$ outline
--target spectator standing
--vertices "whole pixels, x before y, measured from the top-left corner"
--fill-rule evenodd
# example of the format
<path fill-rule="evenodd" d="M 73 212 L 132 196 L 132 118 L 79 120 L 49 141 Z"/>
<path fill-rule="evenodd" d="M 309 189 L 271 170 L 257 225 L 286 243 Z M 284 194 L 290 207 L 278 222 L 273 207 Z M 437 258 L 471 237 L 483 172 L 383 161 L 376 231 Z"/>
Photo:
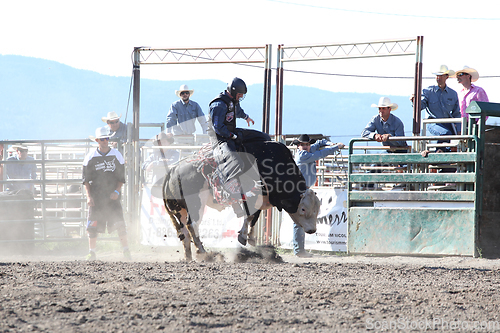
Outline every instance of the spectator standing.
<path fill-rule="evenodd" d="M 88 260 L 96 260 L 96 246 L 98 233 L 103 233 L 107 230 L 109 234 L 117 229 L 120 241 L 123 248 L 123 252 L 125 259 L 130 260 L 131 256 L 129 251 L 126 228 L 120 199 L 122 186 L 125 182 L 125 174 L 124 159 L 121 153 L 117 150 L 109 146 L 109 140 L 111 135 L 107 127 L 96 128 L 96 135 L 89 138 L 98 143 L 98 148 L 87 155 L 83 162 L 83 183 L 85 187 L 87 196 L 87 202 L 89 209 L 87 228 L 89 239 L 89 253 L 86 258 Z"/>
<path fill-rule="evenodd" d="M 459 99 L 461 116 L 468 119 L 468 115 L 465 111 L 472 101 L 478 101 L 489 102 L 488 97 L 484 89 L 471 83 L 476 82 L 479 78 L 479 74 L 475 69 L 464 66 L 464 68 L 457 71 L 453 77 L 457 77 L 457 82 L 463 86 L 463 88 L 459 94 Z"/>
<path fill-rule="evenodd" d="M 204 135 L 207 133 L 207 122 L 204 114 L 198 103 L 189 98 L 194 94 L 194 90 L 189 89 L 187 85 L 181 85 L 179 89 L 174 92 L 180 99 L 172 103 L 166 118 L 166 132 L 175 135 L 188 135 L 192 136 L 196 130 L 195 122 L 198 121 L 202 129 Z"/>
<path fill-rule="evenodd" d="M 378 104 L 372 104 L 371 107 L 377 107 L 379 111 L 378 115 L 374 116 L 365 127 L 361 134 L 361 136 L 380 142 L 385 146 L 390 146 L 391 148 L 406 147 L 407 145 L 406 141 L 388 141 L 389 137 L 398 136 L 404 136 L 404 123 L 390 112 L 398 108 L 397 104 L 391 102 L 390 98 L 386 97 L 380 97 Z M 406 152 L 406 150 L 396 150 L 396 152 Z"/>
<path fill-rule="evenodd" d="M 111 147 L 118 149 L 123 154 L 123 145 L 127 140 L 127 127 L 124 123 L 120 121 L 121 115 L 120 113 L 119 117 L 116 112 L 112 111 L 108 112 L 106 117 L 102 117 L 101 120 L 107 124 L 106 128 L 107 128 L 112 136 L 112 139 L 110 139 Z"/>
<path fill-rule="evenodd" d="M 441 65 L 438 71 L 433 73 L 436 77 L 436 81 L 437 85 L 433 85 L 423 89 L 421 99 L 421 109 L 426 111 L 430 119 L 436 119 L 459 118 L 461 117 L 457 92 L 445 84 L 447 79 L 456 73 L 445 65 Z M 459 134 L 459 127 L 452 123 L 432 123 L 427 125 L 428 132 L 435 136 L 450 135 L 454 135 Z M 411 98 L 412 104 L 414 101 L 414 95 Z"/>
<path fill-rule="evenodd" d="M 37 170 L 36 164 L 27 161 L 34 161 L 34 157 L 28 156 L 28 147 L 21 145 L 14 145 L 11 147 L 16 150 L 17 154 L 15 154 L 7 159 L 7 161 L 14 162 L 6 164 L 6 175 L 7 179 L 14 179 L 33 180 L 37 179 L 36 168 Z M 8 183 L 6 190 L 10 191 L 27 190 L 34 194 L 34 183 L 15 183 Z"/>
<path fill-rule="evenodd" d="M 307 188 L 309 188 L 315 184 L 316 180 L 316 161 L 344 148 L 344 143 L 339 143 L 335 144 L 324 139 L 317 141 L 313 139 L 310 139 L 309 135 L 303 134 L 293 141 L 293 145 L 297 145 L 297 149 L 295 157 L 295 161 L 305 179 Z M 305 232 L 303 228 L 295 223 L 294 222 L 293 231 L 293 250 L 295 255 L 301 257 L 312 257 L 312 254 L 305 251 Z M 323 147 L 327 147 L 328 148 L 320 149 Z"/>

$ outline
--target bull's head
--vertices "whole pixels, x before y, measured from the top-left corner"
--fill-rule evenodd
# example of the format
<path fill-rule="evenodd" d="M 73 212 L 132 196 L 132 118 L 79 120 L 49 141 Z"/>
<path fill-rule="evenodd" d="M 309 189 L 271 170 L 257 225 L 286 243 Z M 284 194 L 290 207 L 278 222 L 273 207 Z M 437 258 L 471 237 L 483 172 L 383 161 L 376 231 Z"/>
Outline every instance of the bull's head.
<path fill-rule="evenodd" d="M 320 206 L 320 201 L 316 195 L 315 192 L 308 188 L 304 193 L 301 194 L 301 199 L 297 210 L 294 214 L 289 214 L 293 221 L 302 227 L 306 233 L 311 234 L 316 232 L 316 224 Z"/>

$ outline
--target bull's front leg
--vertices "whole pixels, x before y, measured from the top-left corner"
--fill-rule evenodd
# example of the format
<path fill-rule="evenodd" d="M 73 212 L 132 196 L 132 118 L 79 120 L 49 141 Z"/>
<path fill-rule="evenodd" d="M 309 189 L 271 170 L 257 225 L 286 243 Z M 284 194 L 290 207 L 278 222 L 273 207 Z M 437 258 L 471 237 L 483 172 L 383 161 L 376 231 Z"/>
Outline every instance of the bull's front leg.
<path fill-rule="evenodd" d="M 256 234 L 256 230 L 255 225 L 251 225 L 250 228 L 249 232 L 247 238 L 248 236 L 248 244 L 252 246 L 256 246 L 256 240 L 257 242 Z"/>
<path fill-rule="evenodd" d="M 248 234 L 248 243 L 253 246 L 256 246 L 257 240 L 256 233 L 256 229 L 255 227 L 260 215 L 261 211 L 259 209 L 257 212 L 252 215 L 252 220 L 251 218 L 250 226 Z"/>
<path fill-rule="evenodd" d="M 246 246 L 248 238 L 248 232 L 249 226 L 252 220 L 253 216 L 251 215 L 249 216 L 247 216 L 244 220 L 242 227 L 238 233 L 238 240 L 242 245 Z"/>

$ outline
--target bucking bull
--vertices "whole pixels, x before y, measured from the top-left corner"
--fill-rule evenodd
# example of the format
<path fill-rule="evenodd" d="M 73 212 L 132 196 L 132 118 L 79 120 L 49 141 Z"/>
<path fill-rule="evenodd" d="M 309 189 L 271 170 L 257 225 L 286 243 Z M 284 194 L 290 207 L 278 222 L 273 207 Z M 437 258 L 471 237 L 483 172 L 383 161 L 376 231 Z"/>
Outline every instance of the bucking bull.
<path fill-rule="evenodd" d="M 260 141 L 245 143 L 245 153 L 239 153 L 244 161 L 244 172 L 239 178 L 244 195 L 241 201 L 246 201 L 244 205 L 246 214 L 242 228 L 239 232 L 238 240 L 245 246 L 247 242 L 255 246 L 255 240 L 253 230 L 261 211 L 275 206 L 279 211 L 285 210 L 289 214 L 293 221 L 304 228 L 305 232 L 311 234 L 316 232 L 316 224 L 320 201 L 312 190 L 306 188 L 305 180 L 294 161 L 290 150 L 283 144 L 271 141 L 265 142 Z M 165 206 L 179 238 L 183 243 L 186 260 L 192 260 L 191 247 L 191 240 L 194 244 L 199 255 L 206 252 L 199 238 L 197 230 L 202 219 L 205 206 L 215 208 L 220 211 L 228 206 L 216 200 L 216 187 L 211 184 L 211 176 L 216 166 L 210 164 L 200 151 L 198 154 L 184 159 L 167 170 L 163 184 L 163 197 Z"/>

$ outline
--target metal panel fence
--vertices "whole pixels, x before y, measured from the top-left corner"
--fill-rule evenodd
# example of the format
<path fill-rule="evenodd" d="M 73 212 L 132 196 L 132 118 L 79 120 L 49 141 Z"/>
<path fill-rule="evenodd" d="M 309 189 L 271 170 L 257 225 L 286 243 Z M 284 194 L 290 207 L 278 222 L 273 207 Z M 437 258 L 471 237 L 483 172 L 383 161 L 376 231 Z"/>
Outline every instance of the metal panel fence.
<path fill-rule="evenodd" d="M 23 223 L 22 228 L 33 228 L 34 233 L 27 233 L 28 237 L 1 237 L 0 242 L 41 241 L 52 240 L 50 241 L 81 239 L 84 234 L 84 229 L 86 218 L 86 199 L 82 190 L 82 163 L 85 156 L 91 149 L 95 149 L 89 140 L 25 140 L 21 141 L 0 141 L 0 145 L 4 148 L 4 153 L 0 162 L 1 177 L 0 182 L 3 203 L 0 209 L 0 222 L 1 234 L 5 235 L 19 227 Z M 34 164 L 36 171 L 36 179 L 8 179 L 9 171 L 21 167 L 27 167 Z M 12 145 L 21 145 L 28 148 L 28 158 L 21 161 L 7 159 L 17 154 Z"/>

